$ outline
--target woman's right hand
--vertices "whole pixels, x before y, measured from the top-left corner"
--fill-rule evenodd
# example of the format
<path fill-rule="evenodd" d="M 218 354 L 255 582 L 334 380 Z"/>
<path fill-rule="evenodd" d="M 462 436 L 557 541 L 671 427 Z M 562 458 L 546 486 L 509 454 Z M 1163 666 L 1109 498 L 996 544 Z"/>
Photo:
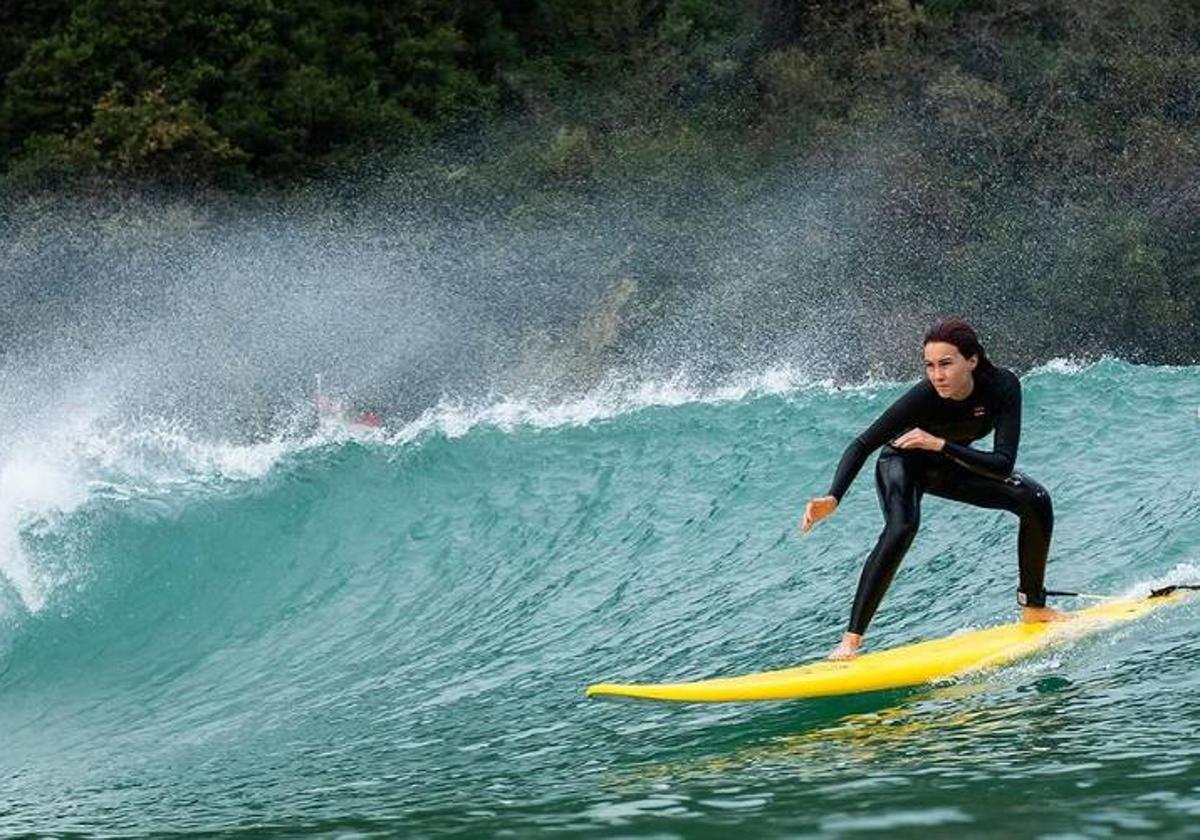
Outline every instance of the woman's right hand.
<path fill-rule="evenodd" d="M 807 533 L 813 526 L 817 522 L 833 513 L 839 504 L 835 496 L 824 496 L 811 499 L 806 505 L 801 526 L 802 533 Z"/>

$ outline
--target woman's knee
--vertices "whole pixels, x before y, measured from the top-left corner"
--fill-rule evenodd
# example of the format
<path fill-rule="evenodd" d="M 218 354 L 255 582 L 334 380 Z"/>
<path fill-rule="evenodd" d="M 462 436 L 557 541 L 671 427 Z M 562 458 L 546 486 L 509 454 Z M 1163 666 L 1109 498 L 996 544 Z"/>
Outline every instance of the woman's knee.
<path fill-rule="evenodd" d="M 912 458 L 899 455 L 884 455 L 879 458 L 876 464 L 876 487 L 880 503 L 885 515 L 885 520 L 889 525 L 894 521 L 911 519 L 915 521 L 919 516 L 921 468 Z"/>
<path fill-rule="evenodd" d="M 1049 493 L 1041 484 L 1030 478 L 1015 472 L 1012 476 L 1015 480 L 1016 511 L 1023 519 L 1030 517 L 1048 525 L 1053 522 L 1053 504 Z"/>
<path fill-rule="evenodd" d="M 906 547 L 913 541 L 919 528 L 920 520 L 919 511 L 914 510 L 895 511 L 887 517 L 882 538 L 890 543 Z"/>

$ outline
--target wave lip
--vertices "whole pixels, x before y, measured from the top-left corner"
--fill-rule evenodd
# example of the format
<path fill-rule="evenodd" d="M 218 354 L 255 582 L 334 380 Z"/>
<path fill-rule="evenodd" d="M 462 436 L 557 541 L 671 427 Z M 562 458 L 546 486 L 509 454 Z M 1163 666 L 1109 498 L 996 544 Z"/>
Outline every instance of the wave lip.
<path fill-rule="evenodd" d="M 707 386 L 695 384 L 684 374 L 667 379 L 631 382 L 619 379 L 610 381 L 577 398 L 557 401 L 541 400 L 535 397 L 493 397 L 474 406 L 459 400 L 443 399 L 397 431 L 385 436 L 388 441 L 406 443 L 431 433 L 457 439 L 478 427 L 490 427 L 508 431 L 523 427 L 547 429 L 586 425 L 653 408 L 671 408 L 689 405 L 714 405 L 740 402 L 770 396 L 784 396 L 808 392 L 820 393 L 869 392 L 898 384 L 877 379 L 854 383 L 839 383 L 830 378 L 815 378 L 796 368 L 779 367 L 735 377 L 722 384 Z"/>
<path fill-rule="evenodd" d="M 699 385 L 684 374 L 661 380 L 612 379 L 577 397 L 563 400 L 494 396 L 474 404 L 445 398 L 413 419 L 393 427 L 363 428 L 322 417 L 314 425 L 311 405 L 297 405 L 290 419 L 267 440 L 245 443 L 204 439 L 183 423 L 154 417 L 105 425 L 100 407 L 51 426 L 35 435 L 23 433 L 0 456 L 0 591 L 9 590 L 8 608 L 40 612 L 53 589 L 63 582 L 68 564 L 41 564 L 27 553 L 24 535 L 45 531 L 93 498 L 132 498 L 188 491 L 211 492 L 229 483 L 259 482 L 280 464 L 308 451 L 352 442 L 401 448 L 434 435 L 457 440 L 482 427 L 512 432 L 522 428 L 545 430 L 585 426 L 654 408 L 729 404 L 769 397 L 875 394 L 905 384 L 871 379 L 849 384 L 815 377 L 798 367 L 780 366 L 735 376 L 714 385 Z M 1103 380 L 1124 380 L 1135 366 L 1108 357 L 1097 360 L 1053 359 L 1027 373 L 1026 378 L 1065 376 L 1082 385 L 1076 377 L 1103 369 Z"/>
<path fill-rule="evenodd" d="M 11 452 L 0 467 L 0 579 L 7 582 L 25 610 L 35 613 L 44 607 L 48 593 L 56 583 L 50 576 L 39 571 L 26 552 L 22 536 L 25 531 L 48 528 L 55 517 L 70 513 L 86 501 L 87 492 L 69 460 L 42 452 L 19 448 Z"/>
<path fill-rule="evenodd" d="M 0 455 L 0 594 L 6 587 L 14 597 L 8 598 L 8 611 L 41 612 L 55 589 L 86 568 L 87 557 L 54 557 L 45 563 L 29 551 L 29 541 L 54 533 L 92 500 L 134 501 L 144 498 L 172 498 L 188 492 L 211 492 L 230 482 L 258 482 L 282 461 L 295 454 L 330 442 L 327 437 L 290 438 L 280 435 L 266 441 L 246 444 L 205 440 L 190 436 L 182 424 L 153 420 L 142 426 L 126 423 L 107 426 L 93 419 L 91 423 L 78 422 L 47 428 L 37 435 L 23 434 Z"/>

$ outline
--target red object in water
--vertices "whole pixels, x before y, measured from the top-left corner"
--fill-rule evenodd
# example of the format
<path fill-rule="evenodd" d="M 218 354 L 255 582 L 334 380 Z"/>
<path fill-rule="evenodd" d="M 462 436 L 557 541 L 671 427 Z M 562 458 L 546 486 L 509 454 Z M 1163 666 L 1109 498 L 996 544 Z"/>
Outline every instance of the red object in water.
<path fill-rule="evenodd" d="M 340 401 L 323 394 L 318 394 L 316 398 L 316 407 L 319 416 L 356 426 L 371 428 L 377 428 L 382 427 L 383 423 L 379 414 L 374 411 L 367 411 L 354 416 L 346 406 Z"/>

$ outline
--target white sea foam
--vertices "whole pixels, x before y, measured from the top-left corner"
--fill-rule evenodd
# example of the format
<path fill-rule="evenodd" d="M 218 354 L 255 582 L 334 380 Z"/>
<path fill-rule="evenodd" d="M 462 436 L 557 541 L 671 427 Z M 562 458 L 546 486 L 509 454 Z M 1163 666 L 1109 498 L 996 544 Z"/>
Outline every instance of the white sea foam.
<path fill-rule="evenodd" d="M 30 554 L 27 537 L 51 530 L 56 522 L 74 512 L 98 493 L 129 498 L 188 485 L 210 486 L 215 482 L 259 479 L 288 454 L 326 440 L 315 436 L 301 441 L 280 436 L 265 442 L 245 444 L 201 440 L 179 425 L 159 420 L 142 426 L 125 423 L 106 427 L 94 413 L 74 412 L 55 424 L 46 424 L 36 432 L 16 433 L 0 455 L 0 585 L 6 584 L 29 613 L 43 609 L 51 592 L 68 579 L 70 564 L 59 558 L 52 571 Z"/>
<path fill-rule="evenodd" d="M 1110 359 L 1106 356 L 1101 359 L 1090 358 L 1060 357 L 1053 358 L 1033 368 L 1028 372 L 1027 376 L 1035 376 L 1041 374 L 1078 374 L 1088 369 L 1104 359 Z"/>
<path fill-rule="evenodd" d="M 10 450 L 0 466 L 0 572 L 28 610 L 37 611 L 44 605 L 46 594 L 55 582 L 39 572 L 25 552 L 21 535 L 23 530 L 44 523 L 48 517 L 75 509 L 86 497 L 86 491 L 68 458 L 25 442 Z"/>
<path fill-rule="evenodd" d="M 126 423 L 95 431 L 75 441 L 74 450 L 79 459 L 88 465 L 93 476 L 110 476 L 118 480 L 126 479 L 158 485 L 168 485 L 223 478 L 234 480 L 261 478 L 281 459 L 309 443 L 280 435 L 265 441 L 250 443 L 233 443 L 222 441 L 206 441 L 190 433 L 185 426 L 168 421 L 152 421 L 148 426 L 140 427 Z"/>
<path fill-rule="evenodd" d="M 1122 598 L 1144 597 L 1151 591 L 1174 585 L 1200 585 L 1200 565 L 1189 562 L 1177 563 L 1174 568 L 1162 574 L 1148 579 L 1144 579 L 1132 584 L 1121 593 Z"/>
<path fill-rule="evenodd" d="M 899 384 L 874 380 L 847 385 L 828 379 L 815 379 L 789 368 L 774 368 L 761 373 L 733 378 L 728 383 L 707 387 L 694 385 L 682 376 L 664 380 L 633 383 L 610 381 L 581 396 L 564 401 L 550 402 L 528 397 L 493 397 L 474 406 L 455 400 L 443 400 L 384 438 L 390 443 L 407 443 L 432 432 L 456 439 L 479 427 L 492 427 L 507 431 L 523 427 L 542 429 L 587 425 L 648 409 L 678 407 L 686 405 L 731 403 L 771 396 L 788 395 L 812 391 L 822 393 L 867 393 Z"/>

